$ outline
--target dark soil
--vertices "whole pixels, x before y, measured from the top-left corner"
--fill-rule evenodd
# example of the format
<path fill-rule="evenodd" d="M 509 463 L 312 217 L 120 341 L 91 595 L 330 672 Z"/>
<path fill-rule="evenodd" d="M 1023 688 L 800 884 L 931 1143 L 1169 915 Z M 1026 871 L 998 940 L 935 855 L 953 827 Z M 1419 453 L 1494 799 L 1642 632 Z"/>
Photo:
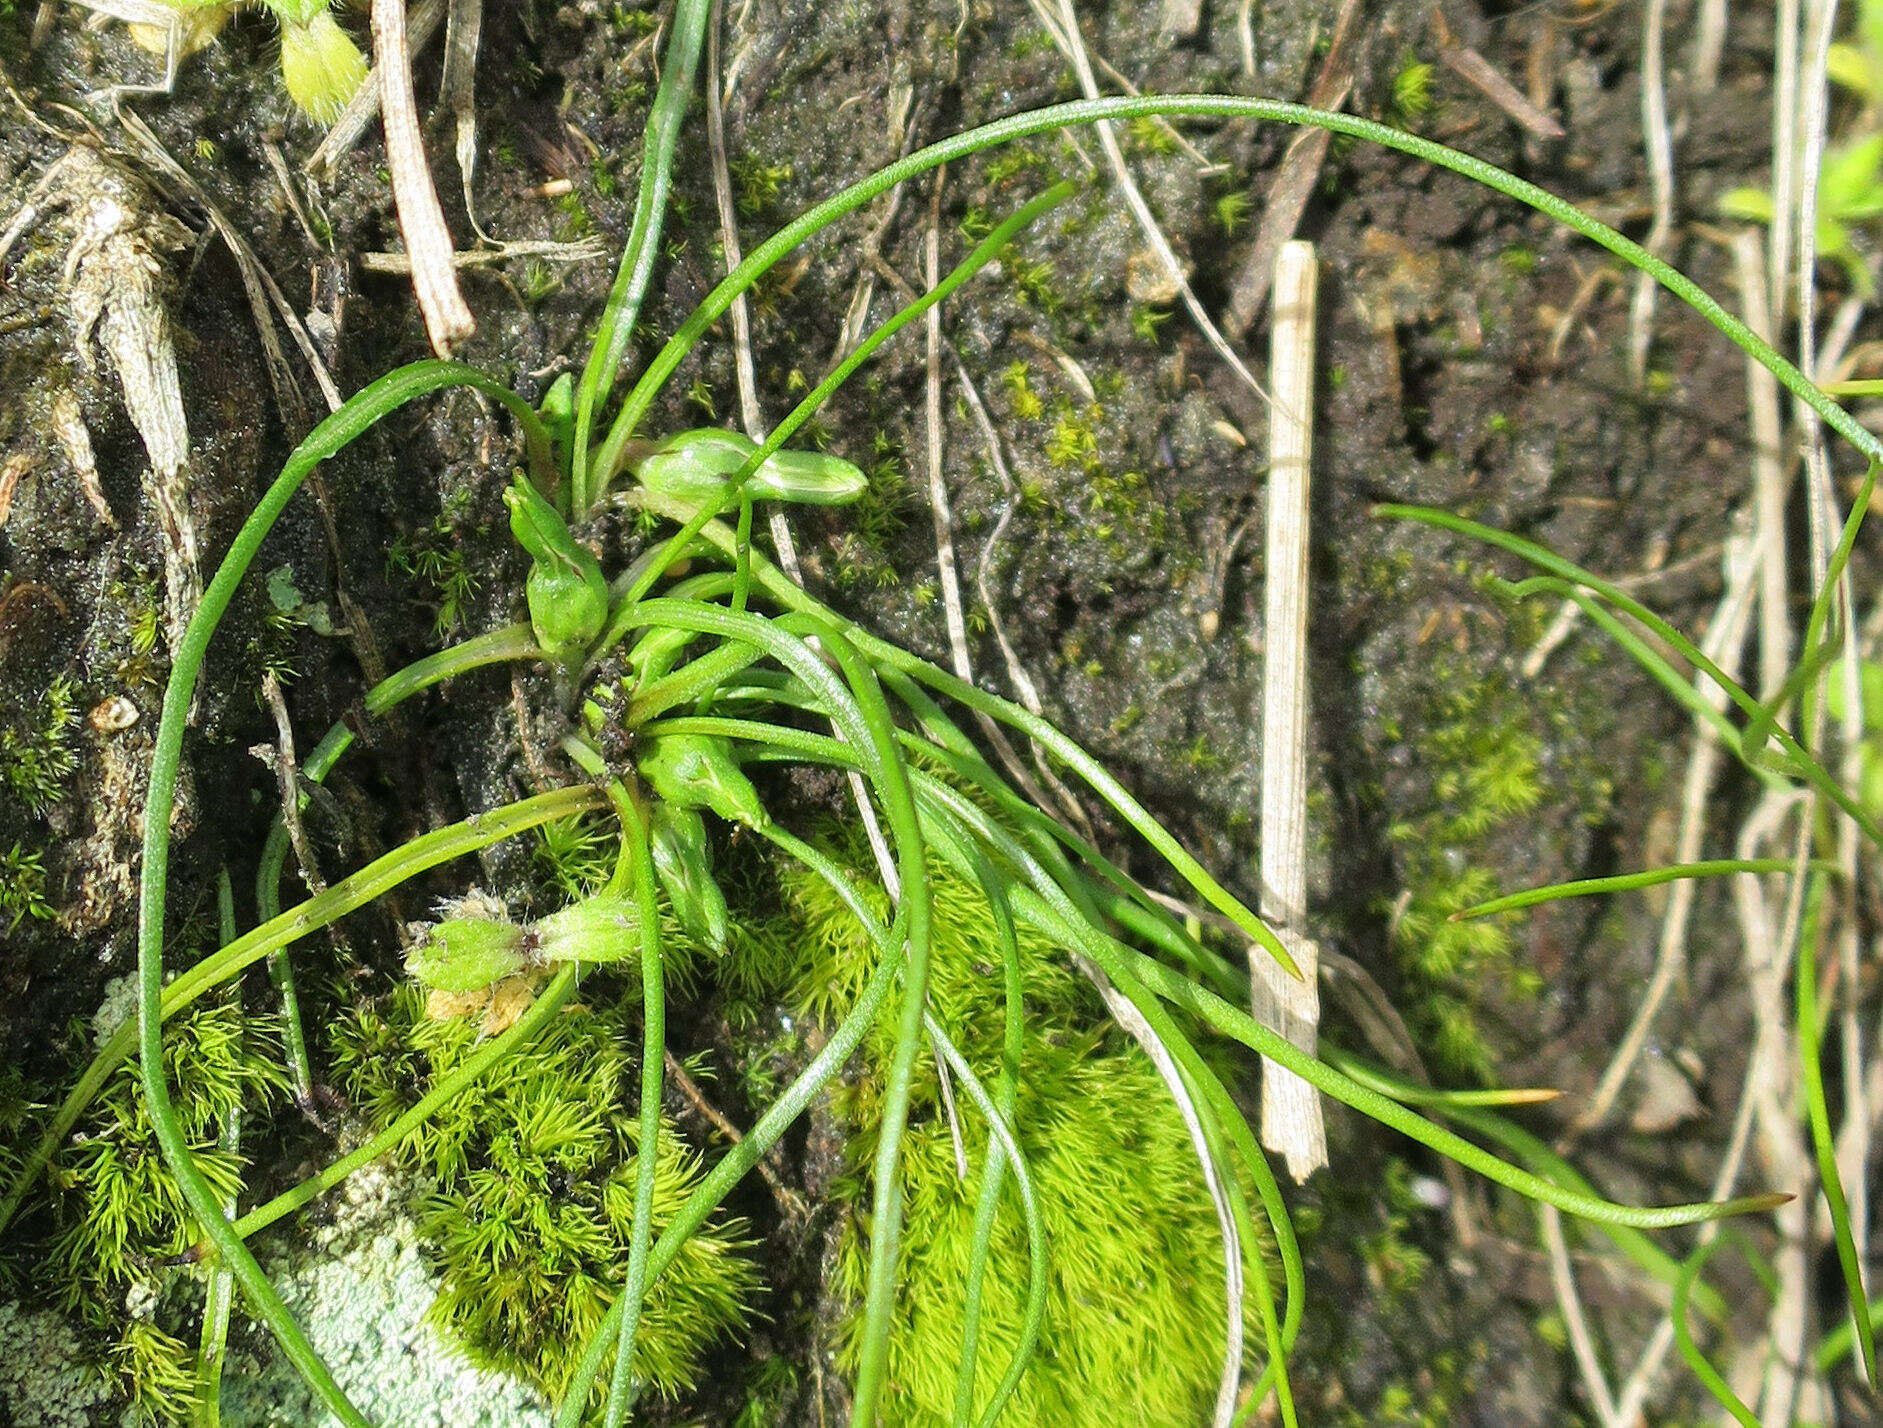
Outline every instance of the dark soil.
<path fill-rule="evenodd" d="M 1554 606 L 1510 607 L 1482 579 L 1521 572 L 1484 546 L 1372 515 L 1381 499 L 1444 506 L 1543 542 L 1610 576 L 1667 568 L 1647 598 L 1685 627 L 1712 605 L 1731 498 L 1747 459 L 1741 359 L 1692 313 L 1663 297 L 1645 385 L 1627 363 L 1629 281 L 1605 282 L 1567 319 L 1603 255 L 1521 207 L 1388 152 L 1335 143 L 1302 225 L 1323 260 L 1314 606 L 1316 906 L 1325 945 L 1359 962 L 1398 1002 L 1436 1076 L 1458 1077 L 1435 996 L 1465 1002 L 1499 1079 L 1587 1091 L 1627 1022 L 1652 952 L 1654 915 L 1641 901 L 1540 913 L 1515 927 L 1514 968 L 1459 987 L 1426 977 L 1391 940 L 1394 901 L 1433 875 L 1397 829 L 1437 827 L 1435 724 L 1466 725 L 1455 761 L 1483 761 L 1526 729 L 1537 745 L 1538 806 L 1444 855 L 1507 889 L 1643 864 L 1665 835 L 1686 724 L 1640 673 L 1583 630 L 1528 680 L 1516 671 Z M 999 429 L 1021 500 L 990 568 L 989 592 L 1053 718 L 1105 760 L 1228 882 L 1252 894 L 1260 775 L 1262 409 L 1175 308 L 1132 291 L 1145 246 L 1121 199 L 1097 180 L 948 306 L 945 328 Z M 54 918 L 11 926 L 0 963 L 0 1051 L 35 1083 L 57 1081 L 76 1046 L 65 1031 L 131 963 L 138 805 L 165 660 L 134 648 L 133 623 L 163 588 L 163 539 L 141 481 L 144 454 L 97 352 L 75 350 L 62 296 L 65 220 L 44 215 L 0 268 L 0 461 L 25 460 L 0 537 L 0 716 L 24 729 L 51 679 L 69 678 L 82 711 L 123 695 L 143 716 L 122 732 L 76 727 L 77 772 L 46 814 L 0 800 L 0 845 L 42 852 Z M 218 637 L 187 756 L 192 780 L 172 876 L 172 908 L 205 911 L 221 865 L 244 887 L 276 801 L 273 773 L 246 751 L 275 737 L 257 692 L 265 665 L 281 665 L 303 753 L 373 679 L 436 646 L 439 591 L 387 559 L 396 542 L 462 557 L 476 583 L 452 628 L 471 633 L 516 616 L 522 583 L 498 499 L 512 460 L 504 427 L 463 394 L 405 409 L 323 471 L 337 553 L 312 500 L 298 499 L 261 558 L 346 626 L 340 590 L 368 617 L 343 636 L 271 627 L 256 579 Z M 1334 1110 L 1335 1169 L 1293 1197 L 1311 1218 L 1308 1327 L 1294 1371 L 1305 1419 L 1559 1424 L 1579 1410 L 1569 1356 L 1536 1323 L 1555 1312 L 1528 1209 L 1468 1188 L 1475 1244 L 1404 1188 L 1436 1162 Z M 745 246 L 900 151 L 905 112 L 918 142 L 1074 93 L 1067 70 L 1023 5 L 786 2 L 728 26 L 725 50 L 739 77 L 726 117 Z M 295 176 L 320 136 L 290 113 L 274 72 L 271 25 L 246 19 L 137 111 L 241 231 L 296 309 L 337 277 L 334 378 L 343 393 L 424 352 L 423 326 L 402 280 L 366 273 L 359 255 L 399 247 L 375 133 L 313 195 L 314 242 L 267 162 L 273 144 Z M 641 7 L 584 3 L 490 6 L 479 68 L 478 220 L 503 239 L 625 237 L 656 50 Z M 1513 169 L 1637 234 L 1647 226 L 1634 8 L 1450 7 L 1450 28 L 1509 76 L 1535 74 L 1567 137 L 1540 143 L 1436 63 L 1420 131 Z M 209 567 L 320 406 L 305 363 L 289 348 L 299 400 L 276 394 L 233 261 L 188 197 L 153 181 L 153 201 L 202 236 L 168 270 L 193 442 L 191 499 Z M 828 447 L 904 482 L 861 535 L 841 514 L 792 518 L 811 584 L 841 607 L 930 657 L 947 658 L 927 500 L 923 346 L 912 332 L 829 405 Z M 507 680 L 482 674 L 379 726 L 312 819 L 330 873 L 426 826 L 513 798 L 529 781 Z M 1122 131 L 1128 158 L 1210 311 L 1220 311 L 1248 252 L 1288 132 L 1235 123 L 1183 126 L 1209 172 L 1148 125 Z M 1143 89 L 1305 95 L 1336 6 L 1299 0 L 1254 7 L 1255 77 L 1245 72 L 1235 4 L 1208 4 L 1194 38 L 1163 35 L 1156 4 L 1081 4 L 1088 42 Z M 100 142 L 149 169 L 108 125 L 91 138 L 69 105 L 82 90 L 152 72 L 118 27 L 94 34 L 65 15 L 30 53 L 31 7 L 0 4 L 0 55 L 24 105 L 0 100 L 0 226 L 71 142 Z M 562 267 L 514 262 L 465 277 L 480 331 L 460 355 L 536 398 L 581 350 L 612 272 L 610 258 Z M 881 206 L 853 216 L 760 286 L 753 337 L 761 402 L 771 419 L 830 363 Z M 1683 212 L 1704 215 L 1764 144 L 1766 55 L 1739 48 L 1714 94 L 1692 97 L 1680 164 Z M 1691 980 L 1655 1054 L 1697 1059 L 1701 1100 L 1737 1083 L 1743 1020 L 1721 988 L 1738 957 L 1722 919 L 1698 918 Z M 939 200 L 944 268 L 967 249 L 960 229 L 1003 214 L 1099 149 L 1086 134 L 1037 140 L 949 170 Z M 1621 1198 L 1695 1199 L 1725 1126 L 1706 1115 L 1653 1139 L 1620 1128 L 1577 1157 L 1598 1185 Z M 703 124 L 682 139 L 669 254 L 644 323 L 668 334 L 721 272 Z M 1351 110 L 1388 117 L 1406 64 L 1439 57 L 1429 7 L 1392 0 L 1368 7 Z M 1008 501 L 945 363 L 946 469 L 966 573 Z M 654 430 L 737 419 L 730 342 L 685 366 Z M 78 393 L 118 530 L 96 520 L 45 414 L 62 386 Z M 932 188 L 919 184 L 879 240 L 883 261 L 918 287 Z M 350 928 L 353 986 L 397 972 L 392 919 L 375 913 Z M 1724 249 L 1682 230 L 1669 256 L 1715 293 L 1731 284 Z M 439 186 L 463 246 L 471 243 L 445 118 L 430 130 Z M 816 1296 L 817 1250 L 773 1246 L 789 1294 Z M 1589 1292 L 1622 1325 L 1654 1305 L 1594 1271 Z M 485 880 L 526 895 L 531 871 L 524 853 L 495 856 Z M 984 617 L 971 640 L 989 686 L 1008 684 Z M 1366 1031 L 1329 997 L 1327 1037 L 1366 1050 Z M 742 1363 L 729 1362 L 706 1417 L 738 1401 Z M 805 1316 L 778 1313 L 773 1346 L 792 1353 Z M 419 93 L 436 92 L 436 50 L 419 62 Z M 756 1190 L 741 1207 L 764 1225 L 776 1219 Z M 408 915 L 450 882 L 407 892 Z M 631 530 L 594 531 L 617 555 Z M 877 280 L 873 322 L 896 300 Z"/>

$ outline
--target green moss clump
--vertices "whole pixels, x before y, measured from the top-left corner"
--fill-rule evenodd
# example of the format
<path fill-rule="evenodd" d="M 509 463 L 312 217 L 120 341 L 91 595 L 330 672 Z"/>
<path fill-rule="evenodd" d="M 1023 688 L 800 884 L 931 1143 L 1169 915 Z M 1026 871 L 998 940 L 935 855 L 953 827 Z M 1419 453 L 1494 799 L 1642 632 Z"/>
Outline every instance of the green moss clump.
<path fill-rule="evenodd" d="M 632 1228 L 638 1122 L 631 1110 L 632 1029 L 622 1012 L 578 1006 L 553 1019 L 536 1040 L 445 1108 L 406 1144 L 401 1156 L 435 1184 L 420 1210 L 420 1232 L 444 1285 L 431 1315 L 477 1364 L 516 1375 L 559 1399 L 586 1344 L 623 1283 Z M 636 1373 L 669 1399 L 695 1386 L 706 1349 L 741 1326 L 758 1285 L 741 1220 L 721 1217 L 690 1238 L 649 1294 L 636 1345 Z M 470 1020 L 428 1021 L 417 988 L 406 985 L 383 1006 L 356 1010 L 336 1028 L 335 1079 L 374 1126 L 386 1125 L 474 1050 L 480 1033 Z M 657 1154 L 653 1228 L 656 1238 L 697 1183 L 700 1162 L 673 1127 L 664 1123 Z"/>
<path fill-rule="evenodd" d="M 1479 1017 L 1487 999 L 1502 996 L 1518 1004 L 1535 999 L 1542 978 L 1518 953 L 1516 915 L 1451 922 L 1452 913 L 1512 889 L 1573 875 L 1582 860 L 1576 829 L 1600 825 L 1614 798 L 1613 693 L 1570 683 L 1555 688 L 1516 678 L 1515 662 L 1540 634 L 1531 607 L 1502 605 L 1504 619 L 1461 623 L 1456 641 L 1434 641 L 1406 664 L 1407 682 L 1394 698 L 1395 715 L 1381 725 L 1399 768 L 1390 797 L 1396 816 L 1388 831 L 1401 869 L 1401 902 L 1380 909 L 1393 913 L 1408 1023 L 1445 1069 L 1456 1074 L 1487 1076 L 1495 1059 Z M 1380 567 L 1381 588 L 1393 589 L 1403 572 L 1396 562 Z M 1495 583 L 1480 583 L 1488 600 L 1502 602 Z M 1533 828 L 1539 808 L 1563 811 Z"/>
<path fill-rule="evenodd" d="M 403 574 L 418 588 L 419 597 L 434 608 L 433 633 L 443 640 L 459 626 L 466 606 L 475 592 L 476 584 L 454 526 L 446 516 L 439 516 L 431 525 L 395 538 L 386 555 L 387 574 Z"/>
<path fill-rule="evenodd" d="M 601 820 L 591 816 L 575 816 L 546 822 L 537 831 L 537 843 L 534 849 L 535 861 L 548 883 L 569 901 L 579 900 L 598 890 L 613 870 L 617 843 Z"/>
<path fill-rule="evenodd" d="M 1140 1425 L 1205 1421 L 1215 1393 L 1224 1344 L 1223 1269 L 1218 1225 L 1186 1130 L 1153 1066 L 1108 1020 L 1088 986 L 1047 941 L 1024 935 L 1019 946 L 1029 1032 L 1019 1071 L 1015 1124 L 1035 1185 L 1048 1238 L 1048 1307 L 1039 1350 L 1001 1421 L 1013 1425 Z M 914 1427 L 951 1422 L 979 1178 L 988 1140 L 982 1120 L 958 1090 L 960 1128 L 971 1169 L 965 1181 L 957 1173 L 953 1135 L 930 1055 L 918 1062 L 904 1157 L 905 1224 L 901 1292 L 891 1336 L 883 1419 Z M 930 986 L 931 1006 L 990 1090 L 999 1073 L 1004 1005 L 998 933 L 980 891 L 946 869 L 930 868 L 936 927 Z M 876 962 L 877 952 L 826 884 L 801 871 L 781 874 L 801 951 L 794 996 L 806 1012 L 828 1020 L 848 1008 Z M 834 1092 L 835 1110 L 852 1128 L 850 1169 L 833 1191 L 855 1213 L 839 1255 L 832 1286 L 852 1307 L 861 1305 L 869 1246 L 855 1227 L 867 1212 L 884 1074 L 894 1037 L 893 1017 L 886 1014 L 862 1046 L 865 1074 Z M 1020 1339 L 1029 1258 L 1016 1190 L 1010 1177 L 986 1272 L 975 1393 L 976 1414 L 986 1406 Z M 860 1314 L 854 1307 L 838 1332 L 838 1363 L 853 1371 L 859 1355 Z M 1249 1273 L 1260 1273 L 1257 1247 L 1245 1247 Z M 1259 1337 L 1251 1303 L 1249 1332 Z"/>
<path fill-rule="evenodd" d="M 1415 738 L 1415 763 L 1431 773 L 1424 801 L 1393 825 L 1389 835 L 1399 850 L 1409 900 L 1397 924 L 1396 944 L 1412 994 L 1410 1023 L 1449 1069 L 1488 1076 L 1493 1059 L 1473 1010 L 1481 987 L 1494 978 L 1511 991 L 1534 994 L 1535 978 L 1517 965 L 1507 917 L 1449 921 L 1451 913 L 1497 895 L 1497 878 L 1478 861 L 1491 837 L 1543 801 L 1542 742 L 1533 711 L 1501 672 L 1458 669 L 1456 661 L 1440 659 Z"/>
<path fill-rule="evenodd" d="M 136 1061 L 127 1061 L 114 1072 L 104 1091 L 47 1168 L 45 1188 L 53 1232 L 31 1278 L 52 1304 L 91 1333 L 106 1378 L 143 1423 L 191 1422 L 195 1406 L 193 1326 L 180 1321 L 201 1305 L 201 1290 L 187 1288 L 204 1270 L 176 1264 L 197 1242 L 195 1223 L 160 1153 L 145 1107 Z M 246 1160 L 222 1148 L 218 1139 L 231 1112 L 257 1119 L 284 1099 L 288 1080 L 280 1060 L 278 1030 L 270 1019 L 244 1016 L 233 1003 L 199 1007 L 165 1027 L 165 1061 L 177 1111 L 199 1169 L 221 1198 L 238 1192 Z M 171 1300 L 164 1290 L 185 1288 Z"/>
<path fill-rule="evenodd" d="M 56 912 L 46 897 L 46 875 L 42 852 L 24 850 L 16 840 L 5 853 L 0 853 L 0 922 L 10 934 L 25 919 L 50 920 Z"/>
<path fill-rule="evenodd" d="M 51 679 L 41 696 L 33 696 L 31 709 L 21 711 L 19 718 L 0 729 L 0 786 L 34 816 L 42 815 L 63 797 L 67 780 L 76 767 L 76 755 L 72 747 L 72 734 L 78 719 L 76 696 L 71 680 L 62 675 Z"/>

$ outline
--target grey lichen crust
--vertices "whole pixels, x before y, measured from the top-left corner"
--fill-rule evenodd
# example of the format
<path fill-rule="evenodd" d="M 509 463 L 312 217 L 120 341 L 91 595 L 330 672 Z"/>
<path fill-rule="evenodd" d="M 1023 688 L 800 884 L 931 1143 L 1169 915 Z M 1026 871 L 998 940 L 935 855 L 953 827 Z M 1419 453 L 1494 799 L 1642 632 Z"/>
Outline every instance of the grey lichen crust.
<path fill-rule="evenodd" d="M 111 1395 L 103 1375 L 82 1357 L 80 1339 L 70 1323 L 56 1312 L 27 1310 L 15 1301 L 0 1302 L 0 1416 L 18 1428 L 84 1428 L 101 1420 Z"/>
<path fill-rule="evenodd" d="M 307 1246 L 265 1265 L 288 1305 L 355 1404 L 373 1422 L 387 1428 L 439 1428 L 472 1422 L 497 1428 L 547 1428 L 553 1417 L 533 1390 L 507 1377 L 475 1368 L 441 1339 L 426 1317 L 439 1287 L 421 1255 L 414 1223 L 402 1207 L 411 1199 L 410 1184 L 373 1167 L 355 1176 L 337 1196 L 333 1221 L 313 1231 Z M 298 1374 L 270 1344 L 262 1354 L 233 1351 L 223 1381 L 221 1408 L 225 1428 L 328 1427 L 336 1420 L 320 1412 Z"/>

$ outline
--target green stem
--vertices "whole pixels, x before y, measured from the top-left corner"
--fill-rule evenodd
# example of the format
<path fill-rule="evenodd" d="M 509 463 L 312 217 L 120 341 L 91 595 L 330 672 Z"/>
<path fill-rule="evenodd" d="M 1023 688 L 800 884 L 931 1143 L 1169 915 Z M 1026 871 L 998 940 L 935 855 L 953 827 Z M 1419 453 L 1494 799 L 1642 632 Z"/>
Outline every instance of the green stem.
<path fill-rule="evenodd" d="M 1800 652 L 1800 668 L 1810 665 L 1819 648 L 1823 630 L 1828 622 L 1836 590 L 1850 559 L 1860 528 L 1875 490 L 1879 475 L 1878 457 L 1872 455 L 1865 479 L 1846 517 L 1839 543 L 1827 568 L 1824 582 L 1813 602 Z M 1815 727 L 1813 704 L 1815 697 L 1815 681 L 1801 699 L 1798 726 L 1808 731 Z"/>
<path fill-rule="evenodd" d="M 881 800 L 896 854 L 900 906 L 908 950 L 895 1044 L 886 1079 L 874 1175 L 874 1195 L 861 1344 L 851 1414 L 851 1424 L 874 1428 L 895 1304 L 897 1257 L 903 1208 L 900 1177 L 900 1154 L 926 1006 L 931 932 L 927 861 L 908 770 L 897 746 L 895 726 L 876 674 L 834 626 L 820 633 L 823 648 L 842 668 L 866 727 L 871 779 Z"/>
<path fill-rule="evenodd" d="M 1821 1062 L 1820 1027 L 1816 1005 L 1817 953 L 1822 936 L 1826 875 L 1817 873 L 1812 879 L 1798 945 L 1798 962 L 1794 975 L 1797 1034 L 1805 1100 L 1817 1165 L 1833 1228 L 1835 1243 L 1865 1378 L 1871 1386 L 1877 1383 L 1876 1349 L 1863 1281 L 1861 1261 L 1855 1246 L 1848 1206 L 1842 1187 L 1835 1140 L 1826 1099 Z"/>
<path fill-rule="evenodd" d="M 1505 895 L 1453 912 L 1448 920 L 1459 921 L 1493 915 L 1569 898 L 1606 895 L 1683 880 L 1742 873 L 1783 873 L 1791 870 L 1794 862 L 1788 858 L 1705 860 L 1595 878 L 1573 880 Z"/>
<path fill-rule="evenodd" d="M 1743 1402 L 1700 1350 L 1693 1337 L 1687 1311 L 1691 1294 L 1706 1264 L 1727 1242 L 1723 1236 L 1698 1247 L 1683 1264 L 1674 1288 L 1671 1316 L 1678 1350 L 1689 1368 L 1713 1396 L 1743 1428 L 1762 1428 L 1757 1415 Z"/>
<path fill-rule="evenodd" d="M 1580 1172 L 1546 1143 L 1503 1116 L 1466 1101 L 1458 1092 L 1442 1093 L 1445 1099 L 1431 1099 L 1432 1089 L 1410 1081 L 1322 1040 L 1319 1055 L 1339 1072 L 1406 1105 L 1432 1104 L 1444 1117 L 1497 1144 L 1530 1171 L 1554 1183 L 1593 1197 L 1594 1189 Z M 1640 1231 L 1624 1225 L 1598 1222 L 1595 1227 L 1645 1272 L 1671 1289 L 1678 1279 L 1680 1262 Z M 1702 1310 L 1716 1323 L 1726 1321 L 1726 1303 L 1711 1287 L 1701 1284 L 1697 1291 Z"/>
<path fill-rule="evenodd" d="M 746 461 L 736 483 L 787 444 L 790 438 L 820 410 L 826 400 L 895 333 L 947 297 L 989 262 L 1021 231 L 1070 197 L 1078 187 L 1070 180 L 1062 181 L 1026 203 L 986 235 L 970 254 L 934 287 L 911 302 L 873 331 L 805 396 Z"/>
<path fill-rule="evenodd" d="M 1120 953 L 1153 992 L 1196 1016 L 1213 1028 L 1294 1072 L 1331 1097 L 1497 1183 L 1586 1220 L 1643 1229 L 1663 1229 L 1745 1214 L 1762 1214 L 1793 1198 L 1785 1193 L 1766 1193 L 1722 1201 L 1654 1207 L 1624 1206 L 1552 1183 L 1502 1160 L 1297 1049 L 1241 1011 L 1147 957 L 1122 947 L 1107 951 L 1114 962 Z"/>
<path fill-rule="evenodd" d="M 575 520 L 585 519 L 607 482 L 592 483 L 587 451 L 595 417 L 605 404 L 632 337 L 634 324 L 657 257 L 681 123 L 691 94 L 711 0 L 678 0 L 657 93 L 645 124 L 642 169 L 632 228 L 606 304 L 599 332 L 581 376 L 576 404 L 568 514 Z"/>
<path fill-rule="evenodd" d="M 1006 929 L 1004 958 L 1008 967 L 1008 1027 L 1004 1048 L 997 1114 L 989 1114 L 990 1142 L 972 1240 L 962 1356 L 957 1378 L 956 1423 L 966 1423 L 971 1412 L 976 1330 L 984 1271 L 990 1245 L 1001 1177 L 1010 1158 L 1019 1182 L 1028 1237 L 1030 1273 L 1020 1336 L 1008 1368 L 994 1391 L 980 1421 L 982 1428 L 993 1423 L 1011 1396 L 1035 1353 L 1045 1314 L 1047 1239 L 1034 1202 L 1028 1168 L 1007 1128 L 1011 1121 L 1024 1028 L 1017 945 L 998 876 L 966 839 L 958 840 L 958 856 L 977 873 L 985 873 L 990 905 L 998 924 Z M 764 833 L 775 845 L 823 879 L 839 897 L 888 964 L 897 961 L 895 945 L 866 902 L 827 855 L 778 826 L 770 824 Z M 951 1044 L 930 1013 L 924 1017 L 944 1055 Z M 854 757 L 846 745 L 827 738 L 826 742 Z M 980 1084 L 968 1075 L 971 1093 Z"/>
<path fill-rule="evenodd" d="M 925 1013 L 924 1021 L 932 1041 L 984 1117 L 989 1127 L 989 1165 L 994 1167 L 996 1150 L 1013 1168 L 1027 1230 L 1029 1259 L 1028 1315 L 1020 1347 L 980 1421 L 981 1428 L 987 1428 L 995 1422 L 1031 1358 L 1043 1312 L 1047 1269 L 1045 1232 L 1030 1171 L 1010 1124 L 1010 1114 L 996 1105 L 973 1070 L 934 1015 Z M 957 1397 L 957 1423 L 967 1422 Z M 998 1183 L 998 1170 L 994 1170 L 994 1183 Z M 985 1248 L 979 1257 L 985 1263 Z M 1037 1297 L 1039 1310 L 1033 1309 Z"/>
<path fill-rule="evenodd" d="M 379 715 L 425 689 L 469 671 L 498 663 L 548 659 L 537 645 L 531 626 L 524 621 L 498 628 L 418 659 L 385 678 L 368 691 L 362 703 L 369 714 Z"/>
<path fill-rule="evenodd" d="M 226 1267 L 218 1266 L 210 1275 L 201 1324 L 194 1399 L 196 1428 L 220 1428 L 220 1386 L 233 1298 L 233 1279 Z M 226 866 L 219 871 L 217 885 L 220 945 L 225 947 L 237 937 L 232 883 Z M 235 1162 L 239 1154 L 243 1109 L 239 1099 L 227 1110 L 219 1141 L 219 1150 Z M 239 1202 L 233 1189 L 223 1201 L 224 1214 L 233 1219 Z"/>
<path fill-rule="evenodd" d="M 615 802 L 622 821 L 622 836 L 632 864 L 635 894 L 640 911 L 644 1025 L 640 1096 L 640 1128 L 636 1151 L 636 1187 L 627 1276 L 620 1298 L 626 1304 L 616 1341 L 616 1355 L 605 1415 L 605 1428 L 620 1428 L 635 1396 L 631 1366 L 637 1330 L 649 1285 L 648 1272 L 665 1049 L 663 968 L 659 910 L 649 826 L 643 809 L 633 794 L 624 790 Z"/>
<path fill-rule="evenodd" d="M 1274 1321 L 1273 1299 L 1265 1264 L 1259 1267 L 1256 1292 L 1270 1360 L 1249 1393 L 1247 1405 L 1235 1421 L 1240 1425 L 1260 1410 L 1270 1390 L 1275 1392 L 1285 1428 L 1296 1428 L 1296 1413 L 1286 1361 L 1298 1335 L 1305 1309 L 1305 1273 L 1294 1229 L 1274 1173 L 1239 1108 L 1219 1080 L 1204 1085 L 1221 1123 L 1225 1125 L 1244 1165 L 1254 1179 L 1282 1262 L 1286 1311 L 1279 1327 Z"/>
<path fill-rule="evenodd" d="M 1003 1034 L 1001 1068 L 994 1097 L 1002 1115 L 1011 1120 L 1014 1114 L 1020 1068 L 1025 1044 L 1024 993 L 1017 938 L 1006 881 L 970 843 L 966 849 L 975 862 L 976 883 L 985 891 L 990 914 L 994 918 L 1003 972 Z M 984 1283 L 1005 1169 L 1004 1152 L 990 1139 L 977 1199 L 966 1291 L 954 1406 L 954 1428 L 967 1428 L 972 1416 Z M 988 1423 L 999 1405 L 999 1394 L 981 1422 Z"/>

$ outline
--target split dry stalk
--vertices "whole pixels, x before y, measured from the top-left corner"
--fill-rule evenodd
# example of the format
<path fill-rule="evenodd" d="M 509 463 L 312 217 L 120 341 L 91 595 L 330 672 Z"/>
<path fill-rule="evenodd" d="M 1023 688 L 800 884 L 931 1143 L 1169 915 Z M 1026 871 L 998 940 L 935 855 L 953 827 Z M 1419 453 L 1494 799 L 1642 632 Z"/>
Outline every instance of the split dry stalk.
<path fill-rule="evenodd" d="M 1282 246 L 1275 268 L 1270 380 L 1274 391 L 1270 419 L 1265 586 L 1264 716 L 1262 749 L 1261 916 L 1274 928 L 1302 972 L 1298 981 L 1261 948 L 1250 948 L 1254 1015 L 1308 1054 L 1315 1051 L 1319 1014 L 1317 950 L 1306 934 L 1307 672 L 1310 482 L 1317 276 L 1313 245 L 1295 239 Z M 1263 1069 L 1262 1139 L 1267 1148 L 1281 1153 L 1298 1183 L 1327 1162 L 1324 1121 L 1316 1092 L 1301 1078 L 1266 1060 Z"/>
<path fill-rule="evenodd" d="M 459 289 L 452 259 L 454 247 L 432 180 L 414 95 L 406 26 L 405 0 L 372 0 L 372 30 L 388 163 L 399 224 L 413 268 L 413 285 L 434 353 L 444 359 L 454 346 L 473 335 L 475 323 Z"/>

